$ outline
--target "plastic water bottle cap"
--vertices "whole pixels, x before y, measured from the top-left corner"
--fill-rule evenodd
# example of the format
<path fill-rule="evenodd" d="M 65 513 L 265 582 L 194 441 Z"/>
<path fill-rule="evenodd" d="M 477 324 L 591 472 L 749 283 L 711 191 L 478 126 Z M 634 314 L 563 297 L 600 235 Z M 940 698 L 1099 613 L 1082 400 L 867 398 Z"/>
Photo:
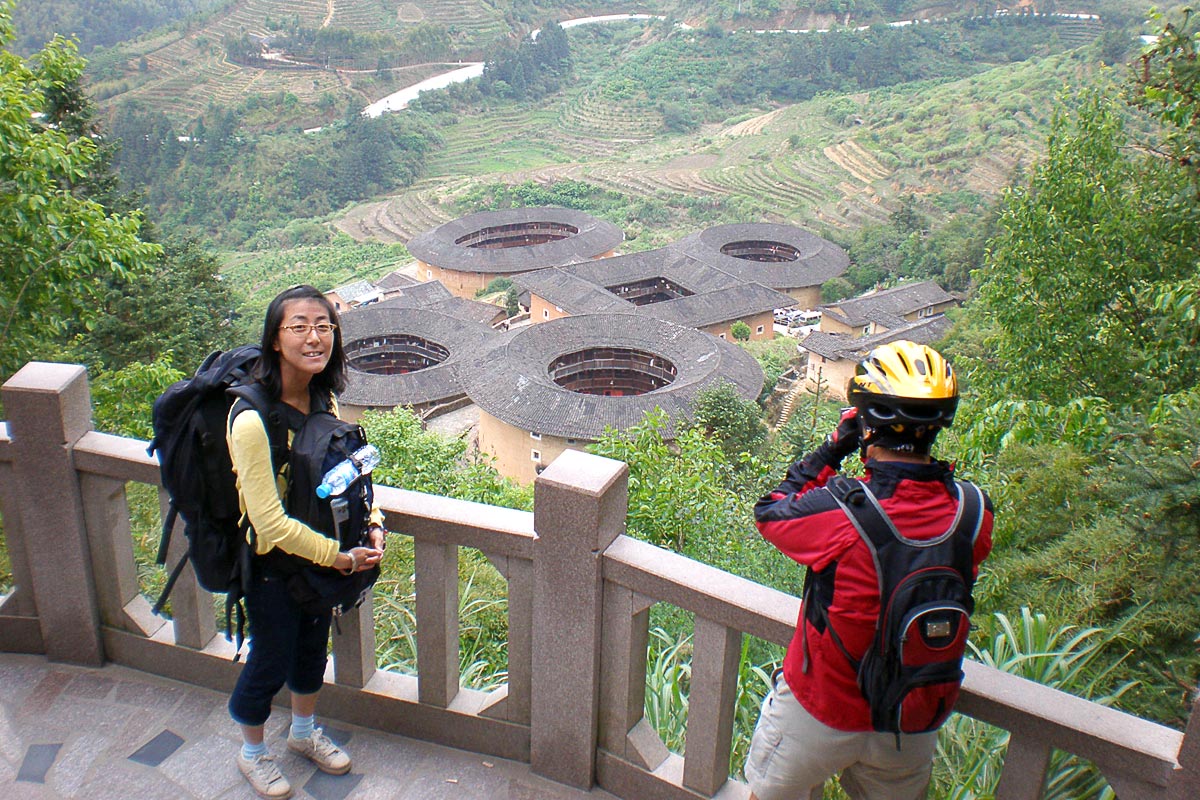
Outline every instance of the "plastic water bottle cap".
<path fill-rule="evenodd" d="M 325 483 L 321 483 L 316 489 L 315 492 L 318 498 L 324 499 L 330 496 L 332 492 L 332 487 Z"/>

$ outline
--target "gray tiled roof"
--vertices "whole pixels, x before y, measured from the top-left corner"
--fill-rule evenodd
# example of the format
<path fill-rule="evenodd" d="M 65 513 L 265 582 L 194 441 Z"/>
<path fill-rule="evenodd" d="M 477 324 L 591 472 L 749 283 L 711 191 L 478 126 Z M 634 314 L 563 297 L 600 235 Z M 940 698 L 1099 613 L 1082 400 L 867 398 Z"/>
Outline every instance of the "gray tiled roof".
<path fill-rule="evenodd" d="M 385 308 L 413 308 L 434 311 L 459 319 L 468 320 L 489 325 L 504 310 L 500 307 L 490 303 L 462 298 L 455 296 L 438 281 L 429 281 L 400 289 L 400 293 L 374 305 Z"/>
<path fill-rule="evenodd" d="M 617 297 L 602 287 L 580 277 L 569 269 L 555 267 L 538 270 L 514 278 L 514 283 L 531 294 L 538 296 L 571 314 L 581 314 L 605 312 L 632 312 L 635 307 L 632 303 Z M 605 263 L 612 259 L 606 259 L 597 263 Z"/>
<path fill-rule="evenodd" d="M 377 291 L 376 286 L 370 282 L 365 280 L 359 280 L 343 285 L 332 290 L 348 303 L 354 303 L 360 299 Z"/>
<path fill-rule="evenodd" d="M 416 279 L 398 270 L 395 270 L 380 278 L 376 283 L 377 288 L 384 291 L 388 291 L 411 286 L 420 282 Z"/>
<path fill-rule="evenodd" d="M 571 314 L 611 312 L 629 312 L 660 319 L 691 327 L 700 327 L 738 319 L 793 304 L 792 298 L 756 283 L 749 282 L 668 247 L 639 253 L 526 273 L 513 280 L 516 284 Z M 670 300 L 639 306 L 617 296 L 606 288 L 656 278 L 665 278 L 693 294 Z"/>
<path fill-rule="evenodd" d="M 691 418 L 694 401 L 702 390 L 723 380 L 731 383 L 741 397 L 756 398 L 764 379 L 758 363 L 742 349 L 700 331 L 634 314 L 593 314 L 568 317 L 510 331 L 457 367 L 470 399 L 491 415 L 518 428 L 567 438 L 598 439 L 607 427 L 627 429 L 641 422 L 646 412 L 658 407 L 667 413 L 672 432 L 676 424 Z M 575 393 L 552 382 L 547 368 L 557 357 L 595 347 L 618 347 L 643 351 L 669 360 L 678 370 L 674 382 L 657 390 L 637 396 L 612 397 Z"/>
<path fill-rule="evenodd" d="M 930 306 L 950 302 L 955 302 L 955 298 L 932 281 L 923 281 L 899 286 L 835 303 L 820 306 L 824 313 L 852 327 L 876 321 L 892 327 L 896 319 Z"/>
<path fill-rule="evenodd" d="M 475 213 L 446 223 L 412 238 L 407 245 L 409 252 L 423 262 L 459 272 L 504 273 L 519 273 L 541 268 L 584 261 L 614 250 L 624 239 L 623 232 L 616 226 L 580 211 L 554 207 L 535 207 Z M 536 245 L 493 249 L 469 247 L 455 242 L 484 228 L 538 221 L 569 225 L 579 232 L 565 238 Z"/>
<path fill-rule="evenodd" d="M 463 358 L 472 356 L 498 335 L 490 327 L 426 309 L 398 307 L 379 302 L 342 316 L 343 337 L 347 345 L 357 341 L 387 334 L 412 334 L 444 347 L 450 352 L 447 360 L 435 366 L 401 375 L 376 375 L 349 369 L 347 390 L 339 397 L 343 403 L 360 406 L 387 407 L 435 402 L 461 396 L 464 392 L 454 368 Z"/>
<path fill-rule="evenodd" d="M 741 223 L 714 226 L 669 246 L 745 281 L 752 281 L 780 290 L 817 286 L 844 273 L 849 264 L 848 254 L 835 244 L 795 226 L 770 223 Z M 760 262 L 723 254 L 722 248 L 732 243 L 748 241 L 777 242 L 796 251 L 796 261 Z"/>
<path fill-rule="evenodd" d="M 383 302 L 400 307 L 426 307 L 430 304 L 454 296 L 440 281 L 433 280 L 402 287 L 398 294 Z"/>
<path fill-rule="evenodd" d="M 907 322 L 894 329 L 864 337 L 856 337 L 846 334 L 834 334 L 816 331 L 809 334 L 798 343 L 801 348 L 831 360 L 844 360 L 861 361 L 870 350 L 879 345 L 903 339 L 922 344 L 934 344 L 946 336 L 952 324 L 943 313 L 914 322 Z"/>
<path fill-rule="evenodd" d="M 789 305 L 794 301 L 788 296 L 756 283 L 739 283 L 724 288 L 673 300 L 639 307 L 639 313 L 690 327 L 701 327 L 743 318 Z"/>

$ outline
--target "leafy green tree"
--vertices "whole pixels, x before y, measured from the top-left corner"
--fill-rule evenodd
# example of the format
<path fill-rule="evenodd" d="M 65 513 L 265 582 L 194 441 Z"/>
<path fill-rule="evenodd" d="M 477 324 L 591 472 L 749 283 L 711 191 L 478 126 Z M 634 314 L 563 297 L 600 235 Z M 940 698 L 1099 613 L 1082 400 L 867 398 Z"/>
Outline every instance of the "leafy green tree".
<path fill-rule="evenodd" d="M 741 342 L 746 342 L 750 340 L 751 332 L 749 325 L 739 319 L 731 325 L 730 332 L 735 340 Z"/>
<path fill-rule="evenodd" d="M 167 243 L 153 271 L 139 274 L 130 280 L 111 280 L 106 293 L 96 299 L 100 313 L 88 330 L 77 330 L 75 352 L 87 362 L 108 370 L 118 370 L 135 362 L 153 363 L 161 359 L 187 371 L 193 370 L 212 349 L 226 349 L 238 343 L 231 317 L 236 303 L 228 287 L 219 277 L 220 265 L 216 258 L 194 241 Z"/>
<path fill-rule="evenodd" d="M 548 20 L 542 27 L 535 44 L 535 59 L 538 64 L 549 69 L 558 75 L 565 76 L 571 72 L 573 67 L 573 60 L 567 36 L 561 25 L 556 20 Z"/>
<path fill-rule="evenodd" d="M 97 430 L 109 433 L 148 440 L 154 435 L 151 424 L 153 401 L 171 384 L 185 377 L 185 372 L 173 367 L 165 356 L 148 363 L 135 362 L 114 371 L 100 370 L 90 377 L 94 419 Z"/>
<path fill-rule="evenodd" d="M 1197 61 L 1197 51 L 1200 46 L 1200 23 L 1193 9 L 1185 7 L 1180 11 L 1178 19 L 1170 19 L 1156 11 L 1150 17 L 1162 26 L 1156 41 L 1140 58 L 1129 93 L 1130 100 L 1163 123 L 1166 134 L 1163 149 L 1192 176 L 1196 190 L 1200 190 L 1200 74 Z"/>
<path fill-rule="evenodd" d="M 46 352 L 47 345 L 63 334 L 69 323 L 89 324 L 99 315 L 95 303 L 108 277 L 133 275 L 149 269 L 160 249 L 139 239 L 141 215 L 110 213 L 100 204 L 73 191 L 97 158 L 97 146 L 89 136 L 72 137 L 67 132 L 44 124 L 39 116 L 47 111 L 47 95 L 53 88 L 79 82 L 84 66 L 72 43 L 57 38 L 27 62 L 7 49 L 14 37 L 10 4 L 0 5 L 0 137 L 0 277 L 0 378 L 9 375 L 25 361 Z"/>
<path fill-rule="evenodd" d="M 732 385 L 725 381 L 704 390 L 698 396 L 694 413 L 694 424 L 700 427 L 710 436 L 720 443 L 727 460 L 732 464 L 737 464 L 741 455 L 761 455 L 768 439 L 768 430 L 763 419 L 762 408 L 752 400 L 743 400 Z"/>
<path fill-rule="evenodd" d="M 989 262 L 980 273 L 977 313 L 983 325 L 994 327 L 989 360 L 970 369 L 971 385 L 990 401 L 1023 397 L 1058 404 L 1078 397 L 1095 396 L 1119 402 L 1156 397 L 1195 385 L 1200 374 L 1195 348 L 1178 351 L 1179 342 L 1195 343 L 1199 334 L 1193 303 L 1180 300 L 1179 287 L 1196 278 L 1200 254 L 1200 221 L 1186 191 L 1188 177 L 1169 162 L 1126 152 L 1127 139 L 1118 109 L 1096 92 L 1080 96 L 1074 112 L 1056 114 L 1045 160 L 1034 169 L 1028 186 L 1014 188 L 1006 198 Z"/>

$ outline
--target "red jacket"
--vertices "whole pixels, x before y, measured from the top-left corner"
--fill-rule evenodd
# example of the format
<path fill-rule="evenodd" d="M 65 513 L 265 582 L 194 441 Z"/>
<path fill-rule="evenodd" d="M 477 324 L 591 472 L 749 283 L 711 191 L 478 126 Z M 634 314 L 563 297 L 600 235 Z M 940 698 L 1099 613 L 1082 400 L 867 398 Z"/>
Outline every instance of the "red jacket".
<path fill-rule="evenodd" d="M 811 569 L 822 571 L 837 562 L 829 620 L 850 654 L 859 659 L 871 643 L 879 610 L 878 580 L 870 551 L 831 494 L 821 488 L 835 473 L 837 465 L 824 446 L 789 468 L 787 476 L 775 491 L 761 498 L 754 509 L 759 532 L 780 551 Z M 855 671 L 827 631 L 823 635 L 806 620 L 802 610 L 783 664 L 784 678 L 796 698 L 811 715 L 830 727 L 845 731 L 871 731 L 870 709 L 857 686 Z M 958 502 L 950 465 L 943 461 L 923 464 L 870 460 L 864 480 L 903 536 L 924 540 L 944 533 L 954 520 Z M 975 571 L 991 549 L 993 507 L 985 495 L 984 519 L 973 549 Z M 808 672 L 803 671 L 805 626 L 809 657 Z"/>

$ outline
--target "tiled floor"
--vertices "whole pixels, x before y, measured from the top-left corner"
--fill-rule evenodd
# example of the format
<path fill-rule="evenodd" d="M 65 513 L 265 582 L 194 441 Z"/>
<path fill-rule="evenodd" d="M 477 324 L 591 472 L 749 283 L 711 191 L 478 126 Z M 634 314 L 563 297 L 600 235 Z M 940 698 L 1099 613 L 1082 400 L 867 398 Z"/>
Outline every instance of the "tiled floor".
<path fill-rule="evenodd" d="M 0 654 L 0 798 L 7 800 L 167 800 L 250 800 L 255 797 L 236 769 L 234 758 L 239 742 L 238 731 L 225 712 L 226 696 L 111 665 L 95 670 L 50 663 L 42 657 Z M 597 790 L 584 793 L 532 775 L 526 765 L 333 722 L 320 721 L 332 738 L 344 744 L 355 760 L 351 774 L 335 777 L 318 772 L 309 762 L 285 750 L 287 712 L 277 711 L 267 725 L 267 741 L 301 800 L 613 800 L 610 794 Z"/>

